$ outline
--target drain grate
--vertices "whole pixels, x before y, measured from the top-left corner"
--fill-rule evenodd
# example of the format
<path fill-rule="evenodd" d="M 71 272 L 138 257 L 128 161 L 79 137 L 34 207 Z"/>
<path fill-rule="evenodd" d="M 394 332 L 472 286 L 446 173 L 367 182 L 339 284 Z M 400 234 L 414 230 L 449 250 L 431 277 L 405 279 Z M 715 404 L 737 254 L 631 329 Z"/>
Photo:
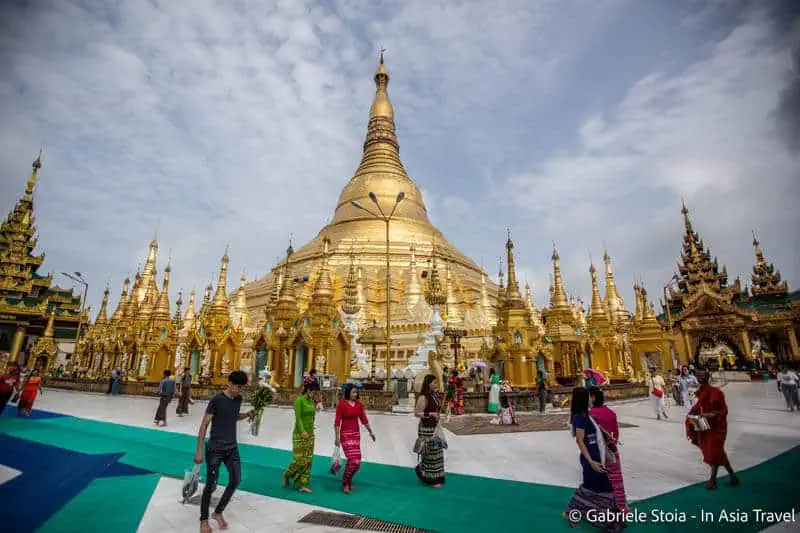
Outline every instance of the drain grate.
<path fill-rule="evenodd" d="M 301 518 L 298 522 L 339 528 L 370 531 L 386 533 L 436 533 L 431 531 L 408 526 L 355 515 L 317 511 L 313 511 Z"/>

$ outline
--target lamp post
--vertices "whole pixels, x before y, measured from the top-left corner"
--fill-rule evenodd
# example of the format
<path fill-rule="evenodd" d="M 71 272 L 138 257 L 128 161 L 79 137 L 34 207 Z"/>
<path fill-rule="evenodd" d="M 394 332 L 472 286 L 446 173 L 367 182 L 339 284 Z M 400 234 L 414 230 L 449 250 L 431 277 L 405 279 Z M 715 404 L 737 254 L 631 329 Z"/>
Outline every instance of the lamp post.
<path fill-rule="evenodd" d="M 454 351 L 454 366 L 457 371 L 458 369 L 458 358 L 460 346 L 460 342 L 461 338 L 466 337 L 468 332 L 464 329 L 450 328 L 445 328 L 443 332 L 444 335 L 450 337 L 452 340 L 451 348 L 452 347 Z"/>
<path fill-rule="evenodd" d="M 77 354 L 78 343 L 83 323 L 83 317 L 88 289 L 88 283 L 83 278 L 81 272 L 74 271 L 73 273 L 61 272 L 62 275 L 82 285 L 83 285 L 83 292 L 78 326 L 76 331 L 75 344 L 73 350 L 73 354 Z"/>
<path fill-rule="evenodd" d="M 386 391 L 390 390 L 391 355 L 390 306 L 390 252 L 389 248 L 390 240 L 390 222 L 398 206 L 405 196 L 402 191 L 397 194 L 394 205 L 388 216 L 385 214 L 378 201 L 377 196 L 374 192 L 369 192 L 368 196 L 376 206 L 380 214 L 371 211 L 358 201 L 352 200 L 351 204 L 355 207 L 366 212 L 375 218 L 384 221 L 386 233 L 386 329 Z"/>
<path fill-rule="evenodd" d="M 375 376 L 375 370 L 376 346 L 386 342 L 386 338 L 381 328 L 377 327 L 377 322 L 373 320 L 373 325 L 367 329 L 357 342 L 361 345 L 371 345 L 372 347 L 370 382 L 374 384 Z M 389 381 L 389 375 L 387 370 L 386 380 Z"/>

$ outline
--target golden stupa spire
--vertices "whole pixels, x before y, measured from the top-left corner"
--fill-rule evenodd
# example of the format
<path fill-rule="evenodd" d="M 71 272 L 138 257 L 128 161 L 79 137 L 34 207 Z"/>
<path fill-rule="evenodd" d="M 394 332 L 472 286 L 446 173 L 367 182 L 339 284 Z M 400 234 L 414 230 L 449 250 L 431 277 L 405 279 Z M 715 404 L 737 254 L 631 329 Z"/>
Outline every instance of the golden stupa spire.
<path fill-rule="evenodd" d="M 290 242 L 287 252 L 284 268 L 285 270 L 279 294 L 279 302 L 289 302 L 293 304 L 296 303 L 291 262 L 292 256 L 294 252 L 293 248 Z"/>
<path fill-rule="evenodd" d="M 25 193 L 25 200 L 32 201 L 32 196 L 34 192 L 37 182 L 38 172 L 41 167 L 41 157 L 42 151 L 41 148 L 36 158 L 32 164 L 32 171 L 26 186 Z"/>
<path fill-rule="evenodd" d="M 153 315 L 154 319 L 158 319 L 163 321 L 170 319 L 169 298 L 168 294 L 171 271 L 171 261 L 168 262 L 164 270 L 164 276 L 161 290 L 154 308 Z"/>
<path fill-rule="evenodd" d="M 323 255 L 319 273 L 312 293 L 312 299 L 315 295 L 317 298 L 324 297 L 333 297 L 333 285 L 328 265 L 328 259 L 330 240 L 327 236 L 323 240 Z"/>
<path fill-rule="evenodd" d="M 607 250 L 604 250 L 605 276 L 605 302 L 609 315 L 614 322 L 627 320 L 628 315 L 625 309 L 624 302 L 618 292 L 615 281 L 611 265 L 611 258 Z"/>
<path fill-rule="evenodd" d="M 408 176 L 399 156 L 399 145 L 396 133 L 393 107 L 389 98 L 388 89 L 390 78 L 388 70 L 384 62 L 382 49 L 379 64 L 374 74 L 375 94 L 370 109 L 366 136 L 363 146 L 363 155 L 358 168 L 348 184 L 341 192 L 332 225 L 355 220 L 372 219 L 371 215 L 352 205 L 352 202 L 368 205 L 374 204 L 368 193 L 374 192 L 377 201 L 382 205 L 391 206 L 395 205 L 398 192 L 404 192 L 404 200 L 398 207 L 394 217 L 400 219 L 410 219 L 430 226 L 430 222 L 421 192 L 417 186 Z"/>
<path fill-rule="evenodd" d="M 554 309 L 558 308 L 563 309 L 569 309 L 569 306 L 563 284 L 562 276 L 560 268 L 560 258 L 554 243 L 553 252 L 551 257 L 553 264 L 553 290 L 551 296 L 551 301 L 550 306 Z"/>
<path fill-rule="evenodd" d="M 592 300 L 589 314 L 593 321 L 605 319 L 607 316 L 600 294 L 599 285 L 598 283 L 596 269 L 592 261 L 590 259 L 590 267 L 589 271 L 591 276 L 592 294 Z"/>
<path fill-rule="evenodd" d="M 347 315 L 354 315 L 358 313 L 360 309 L 360 305 L 358 299 L 358 289 L 357 270 L 355 264 L 355 254 L 351 249 L 350 256 L 350 265 L 344 288 L 344 299 L 341 305 L 342 312 Z"/>
<path fill-rule="evenodd" d="M 116 308 L 111 318 L 111 321 L 117 322 L 124 318 L 127 313 L 129 302 L 130 276 L 127 276 L 124 281 L 122 291 Z"/>
<path fill-rule="evenodd" d="M 227 299 L 227 275 L 229 260 L 228 251 L 228 247 L 226 244 L 225 252 L 221 259 L 221 265 L 219 274 L 218 283 L 214 296 L 213 301 L 214 306 L 219 310 L 226 311 L 228 306 Z"/>
<path fill-rule="evenodd" d="M 103 293 L 103 297 L 100 309 L 95 320 L 94 326 L 100 326 L 105 325 L 108 320 L 107 315 L 107 310 L 109 295 L 109 287 L 107 284 Z"/>
<path fill-rule="evenodd" d="M 175 313 L 173 317 L 173 324 L 176 330 L 180 330 L 182 327 L 182 307 L 183 303 L 182 296 L 182 289 L 178 293 L 176 301 L 176 309 Z"/>
<path fill-rule="evenodd" d="M 506 244 L 507 254 L 507 272 L 508 270 L 505 304 L 508 307 L 523 308 L 525 305 L 521 295 L 515 269 L 515 262 L 513 249 L 514 247 L 509 227 L 507 230 L 508 235 Z"/>
<path fill-rule="evenodd" d="M 195 319 L 196 315 L 196 289 L 192 288 L 186 310 L 184 315 L 183 320 L 185 324 L 190 324 Z"/>

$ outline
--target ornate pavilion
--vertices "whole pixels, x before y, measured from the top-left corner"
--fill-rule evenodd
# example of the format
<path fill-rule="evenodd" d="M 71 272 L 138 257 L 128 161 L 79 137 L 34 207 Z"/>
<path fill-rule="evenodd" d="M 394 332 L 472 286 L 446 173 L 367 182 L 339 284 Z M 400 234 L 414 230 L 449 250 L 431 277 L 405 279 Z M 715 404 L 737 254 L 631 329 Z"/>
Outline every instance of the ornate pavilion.
<path fill-rule="evenodd" d="M 45 369 L 54 365 L 58 351 L 71 351 L 81 324 L 88 324 L 86 313 L 81 313 L 81 298 L 73 294 L 73 290 L 51 285 L 53 280 L 52 272 L 46 275 L 38 273 L 46 254 L 34 255 L 37 241 L 33 200 L 41 164 L 41 153 L 32 164 L 32 171 L 23 194 L 0 227 L 0 368 L 4 368 L 8 360 Z"/>
<path fill-rule="evenodd" d="M 682 208 L 685 230 L 678 272 L 673 278 L 664 312 L 659 318 L 666 327 L 672 330 L 672 342 L 680 363 L 709 364 L 741 364 L 746 361 L 756 359 L 788 362 L 800 360 L 800 349 L 797 338 L 800 333 L 800 289 L 790 292 L 787 283 L 781 280 L 781 273 L 766 259 L 758 239 L 753 235 L 755 261 L 749 289 L 738 278 L 729 286 L 726 267 L 720 269 L 716 256 L 712 259 L 710 251 L 692 226 L 685 203 Z"/>

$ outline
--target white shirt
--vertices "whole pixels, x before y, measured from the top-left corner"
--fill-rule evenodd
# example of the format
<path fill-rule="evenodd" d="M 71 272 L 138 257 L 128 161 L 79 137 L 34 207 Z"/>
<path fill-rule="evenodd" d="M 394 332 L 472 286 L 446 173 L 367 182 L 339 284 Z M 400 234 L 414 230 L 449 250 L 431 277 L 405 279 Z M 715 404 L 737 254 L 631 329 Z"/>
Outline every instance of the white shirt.
<path fill-rule="evenodd" d="M 798 376 L 794 372 L 790 370 L 786 370 L 778 374 L 777 378 L 780 383 L 790 385 L 798 385 Z"/>
<path fill-rule="evenodd" d="M 665 382 L 663 377 L 659 375 L 649 377 L 652 388 L 657 389 L 663 391 L 665 387 Z"/>

